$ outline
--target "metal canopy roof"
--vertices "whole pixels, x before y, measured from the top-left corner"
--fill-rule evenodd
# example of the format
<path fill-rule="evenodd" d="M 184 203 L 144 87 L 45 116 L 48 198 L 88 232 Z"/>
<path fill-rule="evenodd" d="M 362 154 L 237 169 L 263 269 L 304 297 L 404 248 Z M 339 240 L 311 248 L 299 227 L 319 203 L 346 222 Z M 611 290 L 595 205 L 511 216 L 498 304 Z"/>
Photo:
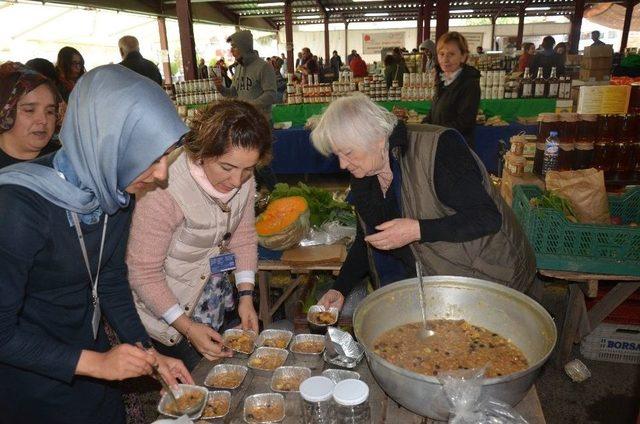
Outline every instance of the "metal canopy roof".
<path fill-rule="evenodd" d="M 388 21 L 411 20 L 417 19 L 421 2 L 416 0 L 412 1 L 393 0 L 389 1 L 353 0 L 294 0 L 292 4 L 293 16 L 293 23 L 299 25 L 323 23 L 323 11 L 328 12 L 330 23 L 347 22 Z M 574 7 L 574 0 L 510 0 L 498 1 L 476 0 L 450 1 L 450 18 L 483 18 L 516 17 L 523 5 L 526 5 L 525 16 L 572 15 Z M 284 10 L 283 1 L 271 0 L 263 0 L 251 2 L 246 0 L 223 0 L 218 2 L 224 7 L 242 19 L 250 17 L 263 18 L 279 26 L 284 26 Z M 435 19 L 435 3 L 433 4 L 431 19 Z M 590 4 L 605 2 L 601 0 L 586 1 Z"/>
<path fill-rule="evenodd" d="M 292 0 L 293 25 L 319 24 L 324 22 L 324 11 L 328 14 L 330 23 L 417 20 L 422 1 L 419 0 Z M 238 25 L 275 30 L 284 26 L 284 0 L 221 0 L 217 1 L 199 0 L 191 0 L 194 21 Z M 574 0 L 452 0 L 450 4 L 450 17 L 463 19 L 478 18 L 516 17 L 523 6 L 526 6 L 525 16 L 540 16 L 563 15 L 570 17 L 573 12 Z M 175 0 L 46 0 L 49 2 L 80 5 L 84 7 L 98 7 L 165 16 L 175 16 Z M 595 3 L 611 3 L 604 0 L 587 0 L 587 9 Z M 431 18 L 435 20 L 435 0 L 433 4 Z"/>

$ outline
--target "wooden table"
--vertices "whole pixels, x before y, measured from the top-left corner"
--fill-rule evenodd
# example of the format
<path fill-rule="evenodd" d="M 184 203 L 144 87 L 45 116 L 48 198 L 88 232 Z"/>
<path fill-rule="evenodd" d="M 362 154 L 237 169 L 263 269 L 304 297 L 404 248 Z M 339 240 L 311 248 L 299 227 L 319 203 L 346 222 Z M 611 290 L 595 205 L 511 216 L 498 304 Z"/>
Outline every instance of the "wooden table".
<path fill-rule="evenodd" d="M 335 276 L 339 271 L 343 263 L 338 263 L 321 265 L 299 266 L 294 266 L 286 264 L 280 261 L 266 260 L 259 260 L 258 267 L 259 307 L 258 315 L 264 326 L 266 328 L 271 324 L 273 315 L 278 309 L 296 290 L 299 287 L 306 282 L 310 274 L 315 271 L 331 271 Z M 272 271 L 287 271 L 296 276 L 290 283 L 279 298 L 271 305 L 269 293 L 270 291 L 269 276 Z"/>
<path fill-rule="evenodd" d="M 402 407 L 386 395 L 374 379 L 365 360 L 364 359 L 354 371 L 359 372 L 362 380 L 368 384 L 370 389 L 369 402 L 371 410 L 373 423 L 416 424 L 425 424 L 436 423 L 436 421 L 419 416 Z M 246 397 L 258 393 L 271 393 L 270 384 L 271 376 L 266 377 L 256 374 L 250 369 L 242 385 L 237 389 L 232 391 L 231 405 L 229 414 L 223 419 L 216 421 L 227 423 L 243 423 L 243 402 Z M 520 403 L 516 406 L 516 410 L 531 424 L 542 424 L 546 422 L 544 417 L 536 390 L 534 386 Z M 285 396 L 286 406 L 286 417 L 283 423 L 288 424 L 297 424 L 302 423 L 302 401 L 298 393 L 290 393 Z M 208 372 L 216 364 L 203 359 L 192 374 L 197 384 L 202 384 Z M 332 367 L 321 360 L 316 366 L 312 368 L 312 375 L 319 375 L 324 369 Z M 247 358 L 225 358 L 224 363 L 247 365 Z M 296 361 L 291 354 L 285 365 L 304 365 Z"/>
<path fill-rule="evenodd" d="M 573 343 L 578 343 L 584 337 L 590 334 L 608 315 L 640 287 L 640 276 L 624 276 L 593 274 L 548 270 L 539 270 L 541 275 L 564 281 L 569 285 L 569 298 L 567 302 L 565 318 L 559 337 L 558 343 L 557 366 L 562 367 L 568 361 L 572 348 Z M 603 298 L 588 311 L 586 310 L 585 294 L 589 297 L 597 297 L 598 281 L 620 281 Z"/>

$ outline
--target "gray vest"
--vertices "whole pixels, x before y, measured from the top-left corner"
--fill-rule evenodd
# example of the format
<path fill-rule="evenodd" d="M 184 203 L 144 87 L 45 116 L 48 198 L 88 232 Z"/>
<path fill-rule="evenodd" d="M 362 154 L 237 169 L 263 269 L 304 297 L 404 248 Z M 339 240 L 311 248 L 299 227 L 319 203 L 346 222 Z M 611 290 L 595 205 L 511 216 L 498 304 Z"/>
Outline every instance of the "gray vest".
<path fill-rule="evenodd" d="M 493 186 L 484 166 L 478 157 L 472 152 L 482 174 L 484 186 L 502 216 L 502 226 L 498 232 L 472 241 L 457 243 L 440 241 L 431 243 L 413 243 L 411 247 L 415 257 L 420 259 L 428 274 L 464 276 L 484 279 L 500 283 L 522 292 L 528 291 L 536 272 L 535 254 L 513 212 Z M 402 203 L 404 217 L 416 219 L 436 219 L 455 214 L 454 210 L 441 203 L 436 194 L 434 180 L 434 164 L 439 137 L 447 129 L 439 126 L 417 124 L 408 126 L 408 145 L 404 155 L 398 158 L 402 169 Z"/>
<path fill-rule="evenodd" d="M 203 191 L 191 175 L 188 166 L 186 154 L 180 149 L 179 155 L 169 168 L 169 177 L 167 190 L 181 209 L 184 219 L 173 234 L 164 264 L 164 270 L 167 283 L 187 315 L 191 316 L 196 305 L 211 274 L 210 270 L 209 259 L 219 253 L 218 245 L 226 232 L 227 216 L 207 193 Z M 150 336 L 166 345 L 173 345 L 180 341 L 181 334 L 152 313 L 134 291 L 134 298 L 138 312 Z M 230 232 L 233 233 L 239 223 L 245 207 L 253 207 L 252 199 L 248 198 L 251 179 L 245 183 L 228 203 L 231 207 Z"/>

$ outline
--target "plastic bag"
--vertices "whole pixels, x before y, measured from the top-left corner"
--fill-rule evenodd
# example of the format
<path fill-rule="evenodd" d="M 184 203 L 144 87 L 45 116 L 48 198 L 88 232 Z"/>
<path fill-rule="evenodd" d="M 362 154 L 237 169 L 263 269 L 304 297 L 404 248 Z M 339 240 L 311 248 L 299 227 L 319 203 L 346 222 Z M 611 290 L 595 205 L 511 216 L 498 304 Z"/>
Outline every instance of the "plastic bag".
<path fill-rule="evenodd" d="M 443 392 L 449 404 L 450 417 L 449 424 L 528 424 L 525 419 L 509 405 L 483 394 L 483 383 L 485 368 L 442 373 L 438 377 L 443 386 Z"/>
<path fill-rule="evenodd" d="M 320 228 L 314 227 L 311 228 L 304 239 L 300 243 L 301 246 L 328 245 L 334 244 L 343 239 L 347 239 L 346 245 L 351 244 L 355 238 L 356 234 L 356 228 L 355 227 L 341 225 L 336 221 L 329 222 L 325 222 Z"/>

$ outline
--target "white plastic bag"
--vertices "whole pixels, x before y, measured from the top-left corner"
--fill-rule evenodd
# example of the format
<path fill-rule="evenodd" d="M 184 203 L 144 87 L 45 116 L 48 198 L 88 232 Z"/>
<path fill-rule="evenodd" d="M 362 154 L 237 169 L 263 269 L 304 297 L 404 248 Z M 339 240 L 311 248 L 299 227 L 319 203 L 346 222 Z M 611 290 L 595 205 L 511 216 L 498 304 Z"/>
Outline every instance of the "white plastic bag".
<path fill-rule="evenodd" d="M 356 228 L 354 227 L 340 225 L 337 221 L 332 221 L 330 222 L 325 222 L 320 228 L 314 227 L 311 228 L 304 239 L 300 243 L 301 246 L 328 245 L 334 244 L 339 241 L 345 239 L 349 240 L 345 244 L 349 245 L 355 239 L 356 233 Z"/>
<path fill-rule="evenodd" d="M 489 397 L 483 394 L 482 385 L 485 368 L 468 370 L 454 371 L 439 374 L 439 379 L 443 386 L 443 392 L 449 403 L 450 411 L 449 424 L 527 424 L 526 420 L 508 404 Z"/>

